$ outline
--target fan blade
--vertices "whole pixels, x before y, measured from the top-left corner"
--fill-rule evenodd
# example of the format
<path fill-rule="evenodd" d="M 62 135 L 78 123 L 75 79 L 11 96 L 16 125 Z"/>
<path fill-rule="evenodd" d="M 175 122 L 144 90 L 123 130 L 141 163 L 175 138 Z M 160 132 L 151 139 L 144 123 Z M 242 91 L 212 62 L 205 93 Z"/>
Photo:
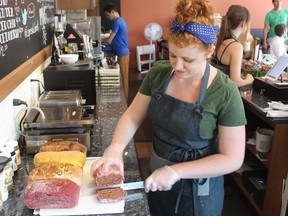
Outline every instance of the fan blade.
<path fill-rule="evenodd" d="M 151 32 L 150 28 L 146 28 L 148 29 L 145 29 L 145 35 L 149 37 L 151 36 Z"/>
<path fill-rule="evenodd" d="M 151 29 L 154 31 L 159 31 L 160 29 L 161 28 L 157 25 L 155 24 L 151 26 Z"/>

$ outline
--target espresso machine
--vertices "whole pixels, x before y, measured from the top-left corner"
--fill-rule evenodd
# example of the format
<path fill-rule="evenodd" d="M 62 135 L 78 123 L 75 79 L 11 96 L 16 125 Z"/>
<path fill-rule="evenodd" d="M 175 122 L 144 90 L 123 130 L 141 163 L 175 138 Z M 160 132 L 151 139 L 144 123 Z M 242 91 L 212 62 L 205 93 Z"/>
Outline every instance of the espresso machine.
<path fill-rule="evenodd" d="M 93 59 L 99 55 L 101 54 L 101 17 L 97 16 L 93 16 L 95 17 L 90 17 L 84 20 L 80 20 L 72 21 L 74 20 L 67 21 L 66 28 L 64 33 L 64 37 L 66 38 L 68 46 L 70 45 L 68 44 L 77 44 L 78 54 L 79 52 L 79 58 L 82 59 L 86 58 Z"/>
<path fill-rule="evenodd" d="M 53 44 L 52 53 L 52 64 L 55 65 L 62 64 L 59 60 L 59 55 L 67 53 L 79 53 L 79 59 L 83 59 L 87 58 L 89 59 L 93 59 L 100 55 L 101 55 L 101 17 L 98 16 L 90 17 L 84 20 L 66 20 L 65 14 L 55 14 L 55 28 Z"/>

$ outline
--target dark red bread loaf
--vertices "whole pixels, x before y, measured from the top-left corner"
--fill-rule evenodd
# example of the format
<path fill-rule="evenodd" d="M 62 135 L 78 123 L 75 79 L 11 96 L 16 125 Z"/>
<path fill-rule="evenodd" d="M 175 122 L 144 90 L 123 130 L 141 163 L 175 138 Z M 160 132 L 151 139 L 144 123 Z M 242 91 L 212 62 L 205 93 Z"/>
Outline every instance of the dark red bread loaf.
<path fill-rule="evenodd" d="M 93 176 L 94 178 L 95 184 L 97 187 L 106 186 L 117 184 L 121 184 L 123 182 L 124 178 L 125 177 L 121 174 L 120 169 L 117 165 L 113 165 L 109 171 L 105 173 L 102 172 L 102 167 L 101 167 L 95 171 Z"/>
<path fill-rule="evenodd" d="M 33 182 L 27 185 L 24 192 L 23 201 L 26 206 L 31 209 L 54 208 L 70 208 L 74 207 L 78 204 L 80 191 L 80 187 L 74 182 L 70 180 L 66 179 L 54 179 L 52 180 L 42 180 Z"/>

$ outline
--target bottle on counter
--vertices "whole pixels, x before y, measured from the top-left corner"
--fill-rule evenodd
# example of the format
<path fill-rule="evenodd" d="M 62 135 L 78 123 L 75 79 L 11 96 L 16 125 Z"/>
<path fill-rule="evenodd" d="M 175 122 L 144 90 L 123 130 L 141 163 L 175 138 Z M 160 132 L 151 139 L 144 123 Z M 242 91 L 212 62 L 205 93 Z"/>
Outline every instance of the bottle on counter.
<path fill-rule="evenodd" d="M 18 168 L 17 163 L 15 151 L 13 147 L 8 147 L 4 146 L 6 147 L 2 147 L 0 150 L 2 153 L 10 153 L 11 155 L 12 162 L 12 166 L 14 173 L 17 172 Z"/>
<path fill-rule="evenodd" d="M 5 160 L 7 164 L 8 158 L 6 157 L 2 157 L 4 156 L 0 157 L 0 163 L 3 163 L 0 166 L 0 183 L 1 199 L 2 203 L 8 199 L 8 190 L 7 186 L 5 182 L 5 178 L 4 167 L 6 165 L 5 162 Z"/>
<path fill-rule="evenodd" d="M 3 205 L 2 194 L 1 188 L 0 191 L 0 211 L 4 210 L 3 209 Z M 1 174 L 0 173 L 0 175 L 1 175 Z"/>
<path fill-rule="evenodd" d="M 4 145 L 7 147 L 13 147 L 15 152 L 17 165 L 18 169 L 21 167 L 21 155 L 18 143 L 17 141 L 9 141 Z"/>
<path fill-rule="evenodd" d="M 10 153 L 0 153 L 0 157 L 3 156 L 8 158 L 8 161 L 5 167 L 4 166 L 5 180 L 7 185 L 8 191 L 11 191 L 13 189 L 14 185 L 13 179 L 14 173 L 13 169 L 12 158 Z"/>

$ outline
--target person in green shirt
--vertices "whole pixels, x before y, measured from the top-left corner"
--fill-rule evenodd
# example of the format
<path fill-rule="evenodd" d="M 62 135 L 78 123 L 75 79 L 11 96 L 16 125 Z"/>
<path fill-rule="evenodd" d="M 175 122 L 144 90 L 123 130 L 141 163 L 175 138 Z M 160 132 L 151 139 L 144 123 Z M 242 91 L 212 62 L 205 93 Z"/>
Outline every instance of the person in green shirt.
<path fill-rule="evenodd" d="M 116 127 L 111 144 L 100 159 L 94 162 L 91 167 L 91 175 L 100 168 L 104 174 L 113 165 L 118 165 L 124 176 L 123 151 L 145 118 L 149 117 L 153 126 L 153 146 L 149 169 L 151 173 L 145 181 L 145 190 L 148 194 L 148 201 L 151 214 L 156 216 L 163 215 L 167 216 L 178 215 L 185 216 L 198 215 L 221 216 L 224 202 L 224 182 L 223 175 L 230 173 L 240 168 L 243 162 L 245 149 L 245 130 L 246 118 L 239 90 L 234 82 L 226 75 L 214 67 L 210 66 L 207 61 L 213 54 L 219 28 L 214 26 L 213 9 L 208 0 L 180 0 L 175 7 L 176 14 L 165 37 L 168 41 L 169 51 L 169 61 L 160 61 L 155 63 L 144 79 L 136 96 L 131 104 L 121 117 Z"/>
<path fill-rule="evenodd" d="M 282 0 L 272 0 L 272 1 L 274 8 L 266 14 L 264 23 L 263 38 L 263 46 L 264 50 L 267 50 L 270 42 L 271 42 L 272 38 L 274 38 L 276 34 L 275 33 L 274 29 L 277 24 L 283 24 L 287 25 L 288 19 L 288 9 L 286 8 L 282 8 Z"/>

